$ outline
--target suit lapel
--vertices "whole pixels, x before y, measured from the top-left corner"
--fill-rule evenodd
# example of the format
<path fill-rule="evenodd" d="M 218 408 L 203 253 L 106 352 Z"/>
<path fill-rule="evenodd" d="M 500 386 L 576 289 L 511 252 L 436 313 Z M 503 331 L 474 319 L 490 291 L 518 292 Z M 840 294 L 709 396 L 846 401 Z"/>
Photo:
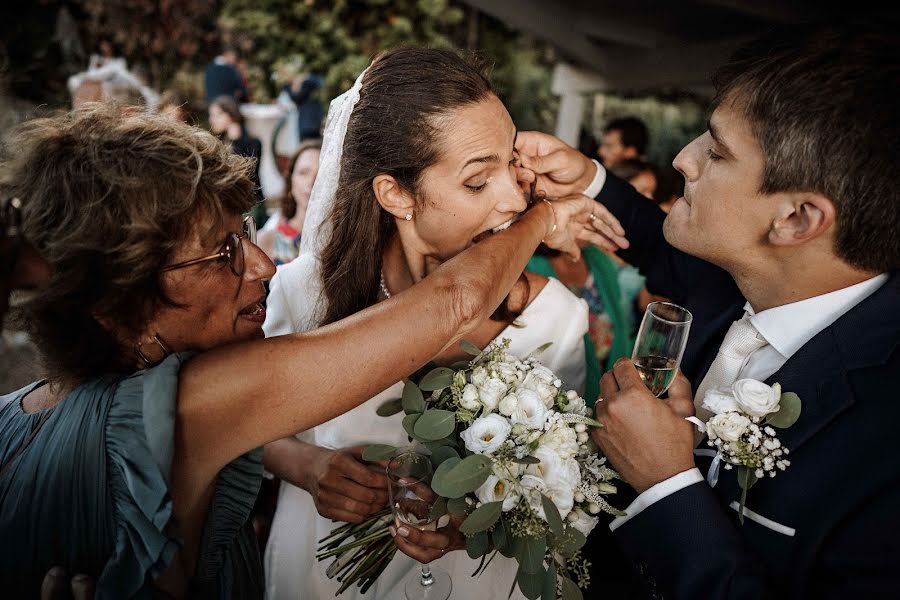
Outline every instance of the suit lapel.
<path fill-rule="evenodd" d="M 777 372 L 766 380 L 767 384 L 781 383 L 783 392 L 795 392 L 803 402 L 799 420 L 790 428 L 777 430 L 780 441 L 794 454 L 811 438 L 853 404 L 855 400 L 848 376 L 853 370 L 884 363 L 900 342 L 900 314 L 895 310 L 900 304 L 900 277 L 895 273 L 881 288 L 809 341 Z M 727 505 L 740 493 L 734 470 L 722 471 L 716 491 Z M 778 477 L 790 477 L 790 469 Z"/>

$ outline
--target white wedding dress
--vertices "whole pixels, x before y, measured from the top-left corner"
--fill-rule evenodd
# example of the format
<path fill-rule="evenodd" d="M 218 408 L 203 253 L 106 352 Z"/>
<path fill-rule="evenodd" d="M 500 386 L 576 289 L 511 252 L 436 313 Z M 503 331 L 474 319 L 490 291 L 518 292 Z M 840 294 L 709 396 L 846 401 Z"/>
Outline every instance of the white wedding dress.
<path fill-rule="evenodd" d="M 324 575 L 330 561 L 316 562 L 315 554 L 318 540 L 329 534 L 339 524 L 318 515 L 312 497 L 305 491 L 282 481 L 275 516 L 265 553 L 266 597 L 271 600 L 324 600 L 333 598 L 340 584 Z M 582 391 L 585 377 L 585 354 L 583 337 L 587 331 L 588 306 L 556 280 L 552 278 L 517 320 L 518 326 L 509 326 L 497 337 L 511 339 L 510 352 L 523 357 L 547 342 L 553 343 L 541 356 L 542 363 L 559 375 L 566 388 Z M 400 446 L 409 443 L 401 424 L 402 414 L 387 418 L 379 417 L 375 411 L 385 400 L 401 397 L 402 383 L 397 383 L 355 409 L 298 436 L 301 440 L 334 449 L 374 443 Z M 298 305 L 297 298 L 316 297 L 308 287 L 316 285 L 310 255 L 280 267 L 272 282 L 265 328 L 267 337 L 315 328 L 317 322 L 314 307 Z M 454 551 L 430 564 L 451 574 L 454 600 L 506 600 L 516 575 L 517 568 L 515 560 L 498 555 L 480 577 L 472 577 L 480 562 L 469 558 L 465 551 Z M 364 596 L 355 585 L 340 595 L 340 599 L 404 600 L 403 583 L 419 567 L 416 561 L 399 552 L 389 566 Z M 524 600 L 517 588 L 512 598 Z"/>

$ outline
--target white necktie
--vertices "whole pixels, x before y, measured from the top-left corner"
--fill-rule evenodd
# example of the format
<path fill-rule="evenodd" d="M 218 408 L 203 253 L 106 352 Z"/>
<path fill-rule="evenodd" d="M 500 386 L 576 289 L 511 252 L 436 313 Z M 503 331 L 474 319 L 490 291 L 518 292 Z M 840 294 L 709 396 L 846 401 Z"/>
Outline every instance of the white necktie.
<path fill-rule="evenodd" d="M 701 406 L 706 391 L 723 386 L 730 386 L 736 381 L 742 368 L 752 353 L 767 345 L 766 340 L 762 337 L 746 315 L 742 319 L 735 321 L 728 330 L 717 354 L 706 375 L 697 389 L 694 400 L 697 417 L 705 422 L 713 415 Z"/>

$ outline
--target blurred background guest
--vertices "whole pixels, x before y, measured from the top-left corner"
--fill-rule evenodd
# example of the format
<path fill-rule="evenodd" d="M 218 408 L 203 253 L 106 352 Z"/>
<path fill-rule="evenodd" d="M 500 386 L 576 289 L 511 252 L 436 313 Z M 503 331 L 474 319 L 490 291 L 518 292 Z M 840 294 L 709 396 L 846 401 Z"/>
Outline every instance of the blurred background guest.
<path fill-rule="evenodd" d="M 298 113 L 298 122 L 299 138 L 301 142 L 308 139 L 321 137 L 321 126 L 324 114 L 323 106 L 320 96 L 323 80 L 322 76 L 314 73 L 303 73 L 294 78 L 290 83 L 286 83 L 283 88 L 297 107 Z"/>
<path fill-rule="evenodd" d="M 314 139 L 302 143 L 291 159 L 286 172 L 286 189 L 279 202 L 279 213 L 271 219 L 276 222 L 274 227 L 261 231 L 259 237 L 259 245 L 273 261 L 277 265 L 288 263 L 298 255 L 303 225 L 311 193 L 318 171 L 321 141 Z"/>
<path fill-rule="evenodd" d="M 604 129 L 598 154 L 604 166 L 610 168 L 622 160 L 632 158 L 643 158 L 647 149 L 649 138 L 648 130 L 644 122 L 635 117 L 625 117 L 611 120 Z"/>
<path fill-rule="evenodd" d="M 207 103 L 211 103 L 220 96 L 226 96 L 239 103 L 247 102 L 248 98 L 248 91 L 243 79 L 237 67 L 238 55 L 234 48 L 225 45 L 220 55 L 206 65 L 204 72 L 204 86 Z"/>
<path fill-rule="evenodd" d="M 266 216 L 262 201 L 262 196 L 259 172 L 259 160 L 262 154 L 262 143 L 257 139 L 249 136 L 245 129 L 243 116 L 235 99 L 226 95 L 216 97 L 210 104 L 208 115 L 211 132 L 222 140 L 229 144 L 234 152 L 239 155 L 256 159 L 251 178 L 255 186 L 255 194 L 258 201 L 251 214 L 261 222 L 265 221 Z"/>
<path fill-rule="evenodd" d="M 177 91 L 169 89 L 162 93 L 156 105 L 156 112 L 172 117 L 182 122 L 187 123 L 191 123 L 191 118 L 187 107 L 187 103 Z"/>

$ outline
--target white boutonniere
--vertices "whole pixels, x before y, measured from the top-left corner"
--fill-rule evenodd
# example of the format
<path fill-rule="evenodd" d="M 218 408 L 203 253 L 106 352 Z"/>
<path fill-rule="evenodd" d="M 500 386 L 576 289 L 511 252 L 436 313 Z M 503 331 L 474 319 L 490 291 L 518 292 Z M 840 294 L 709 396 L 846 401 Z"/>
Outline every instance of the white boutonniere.
<path fill-rule="evenodd" d="M 702 406 L 714 414 L 704 426 L 708 439 L 707 444 L 715 449 L 714 459 L 708 477 L 710 484 L 715 485 L 719 466 L 723 465 L 726 470 L 737 469 L 737 478 L 742 491 L 740 502 L 739 518 L 742 524 L 747 492 L 756 482 L 766 476 L 775 477 L 778 471 L 784 471 L 791 463 L 788 459 L 789 449 L 783 446 L 777 436 L 776 429 L 784 429 L 793 425 L 799 417 L 801 410 L 801 402 L 797 394 L 791 392 L 783 393 L 778 382 L 771 386 L 755 379 L 740 379 L 731 386 L 707 391 Z"/>

